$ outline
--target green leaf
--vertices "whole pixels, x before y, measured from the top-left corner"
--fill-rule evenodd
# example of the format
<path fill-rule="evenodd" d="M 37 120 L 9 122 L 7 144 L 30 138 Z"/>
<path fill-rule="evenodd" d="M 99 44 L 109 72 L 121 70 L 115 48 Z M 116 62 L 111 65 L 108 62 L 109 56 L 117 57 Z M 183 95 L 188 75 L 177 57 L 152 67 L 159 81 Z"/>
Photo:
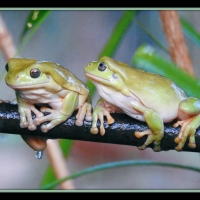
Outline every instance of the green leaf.
<path fill-rule="evenodd" d="M 46 170 L 41 183 L 40 185 L 40 189 L 41 188 L 50 183 L 55 181 L 56 179 L 53 169 L 51 165 L 49 165 Z"/>
<path fill-rule="evenodd" d="M 188 38 L 192 40 L 191 41 L 197 46 L 200 47 L 200 33 L 197 32 L 194 28 L 188 21 L 183 18 L 180 18 L 181 25 L 183 29 L 183 31 Z"/>
<path fill-rule="evenodd" d="M 148 45 L 142 45 L 136 51 L 132 61 L 133 66 L 144 70 L 150 72 L 158 74 L 168 78 L 175 82 L 177 85 L 185 91 L 187 95 L 192 96 L 199 98 L 200 98 L 200 92 L 199 94 L 200 88 L 200 80 L 191 76 L 184 71 L 176 65 L 173 63 L 167 60 L 156 52 L 154 48 Z"/>
<path fill-rule="evenodd" d="M 62 152 L 64 156 L 64 157 L 68 157 L 69 154 L 74 142 L 73 140 L 61 139 L 60 138 L 60 143 L 59 143 L 62 150 Z"/>
<path fill-rule="evenodd" d="M 44 10 L 39 10 L 41 11 L 36 10 L 35 11 L 31 11 L 30 15 L 29 15 L 27 20 L 23 31 L 21 35 L 21 44 L 17 51 L 16 55 L 18 55 L 27 43 L 29 40 L 40 26 L 46 18 L 50 13 L 52 11 Z"/>
<path fill-rule="evenodd" d="M 100 59 L 103 56 L 107 56 L 112 57 L 115 53 L 122 39 L 124 38 L 125 34 L 133 21 L 136 13 L 140 11 L 132 10 L 130 11 L 125 11 L 113 30 L 111 35 L 106 44 L 102 50 L 99 56 Z M 94 85 L 88 79 L 86 83 L 90 91 L 90 93 L 91 99 L 94 94 L 96 90 Z"/>
<path fill-rule="evenodd" d="M 126 160 L 124 161 L 120 161 L 107 163 L 98 165 L 84 169 L 64 178 L 58 180 L 54 182 L 48 184 L 42 187 L 41 189 L 53 189 L 54 187 L 67 180 L 77 178 L 86 174 L 90 174 L 94 172 L 101 171 L 107 169 L 115 168 L 120 167 L 136 166 L 140 165 L 147 166 L 156 166 L 171 167 L 175 168 L 186 169 L 198 172 L 200 172 L 200 168 L 184 165 L 180 164 L 182 165 L 171 163 L 163 162 L 159 162 L 148 160 Z"/>
<path fill-rule="evenodd" d="M 20 38 L 21 42 L 22 42 L 23 39 L 26 34 L 36 26 L 40 25 L 49 14 L 51 12 L 47 10 L 34 10 L 32 11 L 31 11 L 26 21 L 25 26 L 23 30 Z"/>
<path fill-rule="evenodd" d="M 125 35 L 125 34 L 133 21 L 135 16 L 138 11 L 134 10 L 130 10 L 132 11 L 124 11 L 124 13 L 123 15 L 118 22 L 115 27 L 109 39 L 104 47 L 101 52 L 99 56 L 100 59 L 103 56 L 107 56 L 112 57 L 115 53 L 120 43 Z"/>

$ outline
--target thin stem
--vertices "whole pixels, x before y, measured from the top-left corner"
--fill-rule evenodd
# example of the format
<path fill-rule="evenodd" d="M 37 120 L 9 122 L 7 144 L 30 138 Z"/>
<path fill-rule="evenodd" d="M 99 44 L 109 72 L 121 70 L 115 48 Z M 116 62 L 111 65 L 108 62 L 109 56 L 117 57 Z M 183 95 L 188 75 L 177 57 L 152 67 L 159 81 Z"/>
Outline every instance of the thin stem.
<path fill-rule="evenodd" d="M 194 72 L 192 62 L 190 57 L 188 51 L 185 41 L 183 33 L 181 28 L 181 24 L 179 18 L 178 12 L 177 11 L 169 10 L 170 11 L 161 10 L 160 13 L 161 20 L 162 22 L 163 28 L 168 44 L 170 54 L 173 61 L 179 66 L 189 73 L 189 74 L 194 75 Z"/>

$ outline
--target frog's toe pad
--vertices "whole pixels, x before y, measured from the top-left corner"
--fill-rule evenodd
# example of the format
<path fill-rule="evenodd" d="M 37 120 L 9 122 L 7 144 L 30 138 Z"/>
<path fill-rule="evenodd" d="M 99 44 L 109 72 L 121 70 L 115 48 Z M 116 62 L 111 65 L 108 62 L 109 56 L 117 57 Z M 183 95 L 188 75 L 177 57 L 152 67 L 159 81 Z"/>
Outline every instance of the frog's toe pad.
<path fill-rule="evenodd" d="M 159 146 L 157 146 L 153 148 L 153 151 L 157 152 L 161 151 L 161 147 Z"/>
<path fill-rule="evenodd" d="M 91 133 L 94 134 L 98 134 L 98 132 L 99 132 L 97 127 L 92 127 L 90 130 Z"/>
<path fill-rule="evenodd" d="M 141 145 L 143 146 L 138 146 L 139 151 L 140 150 L 142 150 L 146 149 L 146 145 Z"/>
<path fill-rule="evenodd" d="M 35 125 L 40 125 L 41 123 L 40 119 L 39 118 L 35 118 L 33 121 Z"/>
<path fill-rule="evenodd" d="M 105 135 L 105 131 L 104 127 L 100 127 L 100 135 L 103 136 Z"/>
<path fill-rule="evenodd" d="M 21 128 L 27 128 L 28 126 L 28 122 L 21 122 L 20 125 Z"/>
<path fill-rule="evenodd" d="M 83 121 L 81 120 L 76 120 L 75 124 L 78 126 L 82 126 L 83 125 Z"/>
<path fill-rule="evenodd" d="M 107 118 L 107 122 L 108 124 L 112 124 L 116 121 L 111 117 L 109 118 Z"/>
<path fill-rule="evenodd" d="M 41 128 L 42 132 L 47 133 L 49 130 L 48 126 L 46 125 L 42 125 Z"/>
<path fill-rule="evenodd" d="M 181 150 L 182 152 L 182 147 L 181 149 L 178 145 L 177 147 L 176 145 L 175 150 L 180 152 Z"/>
<path fill-rule="evenodd" d="M 134 133 L 135 137 L 140 138 L 142 138 L 144 136 L 140 133 L 142 132 L 136 132 Z"/>
<path fill-rule="evenodd" d="M 181 139 L 177 137 L 174 139 L 174 142 L 178 144 L 179 143 L 181 142 Z"/>
<path fill-rule="evenodd" d="M 194 149 L 195 147 L 196 149 L 196 144 L 194 143 L 189 143 L 188 145 L 189 147 Z"/>
<path fill-rule="evenodd" d="M 37 127 L 33 124 L 29 124 L 28 127 L 29 130 L 32 131 L 36 130 Z"/>

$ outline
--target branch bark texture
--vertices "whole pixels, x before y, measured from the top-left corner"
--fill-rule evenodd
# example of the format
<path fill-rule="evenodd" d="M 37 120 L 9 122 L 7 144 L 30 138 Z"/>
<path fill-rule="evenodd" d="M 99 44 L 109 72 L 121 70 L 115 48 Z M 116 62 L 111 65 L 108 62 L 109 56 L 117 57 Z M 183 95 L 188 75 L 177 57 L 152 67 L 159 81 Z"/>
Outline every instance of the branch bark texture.
<path fill-rule="evenodd" d="M 96 142 L 108 143 L 126 145 L 136 146 L 140 146 L 146 141 L 147 135 L 139 139 L 134 136 L 134 131 L 143 131 L 149 128 L 148 127 L 147 124 L 134 119 L 124 114 L 114 113 L 112 115 L 115 120 L 113 124 L 108 125 L 105 119 L 104 123 L 106 132 L 104 136 L 102 136 L 99 134 L 94 135 L 90 133 L 91 122 L 84 121 L 84 125 L 80 127 L 75 125 L 76 110 L 73 114 L 68 120 L 54 128 L 47 133 L 43 133 L 39 125 L 35 131 L 30 131 L 26 128 L 24 129 L 20 128 L 19 123 L 19 119 L 18 106 L 10 103 L 2 102 L 0 105 L 0 132 L 3 133 L 13 134 L 28 135 L 36 136 L 51 139 L 63 139 L 78 140 Z M 178 145 L 173 141 L 178 135 L 181 127 L 174 128 L 173 125 L 175 122 L 165 124 L 165 133 L 163 138 L 161 144 L 162 151 L 175 150 L 175 146 Z M 188 147 L 188 140 L 186 143 L 182 151 L 196 152 L 200 152 L 200 129 L 198 128 L 195 135 L 196 144 L 196 148 L 192 149 Z M 153 143 L 148 147 L 153 149 Z M 33 113 L 33 118 L 35 117 Z M 98 126 L 101 124 L 99 122 Z"/>

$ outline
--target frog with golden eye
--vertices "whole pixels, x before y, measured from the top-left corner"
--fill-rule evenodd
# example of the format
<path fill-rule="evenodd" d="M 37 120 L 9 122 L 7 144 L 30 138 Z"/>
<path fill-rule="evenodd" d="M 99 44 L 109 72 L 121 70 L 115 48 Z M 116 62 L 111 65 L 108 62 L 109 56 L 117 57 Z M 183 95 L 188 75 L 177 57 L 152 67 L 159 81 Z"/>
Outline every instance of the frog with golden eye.
<path fill-rule="evenodd" d="M 84 119 L 88 121 L 92 121 L 92 112 L 91 114 L 92 107 L 89 95 L 89 90 L 84 82 L 80 80 L 71 72 L 66 68 L 56 63 L 48 61 L 40 61 L 35 59 L 23 58 L 11 58 L 6 65 L 7 74 L 5 78 L 5 81 L 8 86 L 15 90 L 17 102 L 18 102 L 18 109 L 20 116 L 20 128 L 27 128 L 31 131 L 36 130 L 37 126 L 41 125 L 42 132 L 46 133 L 53 128 L 67 120 L 72 115 L 75 110 L 78 110 L 75 124 L 82 127 Z M 28 145 L 34 149 L 37 153 L 44 150 L 46 147 L 46 139 L 44 138 L 23 135 L 22 137 Z M 32 119 L 31 111 L 35 114 L 35 118 Z M 40 112 L 35 106 L 41 106 Z M 48 115 L 44 115 L 43 112 L 48 112 Z M 48 121 L 48 124 L 41 124 Z"/>
<path fill-rule="evenodd" d="M 124 113 L 131 117 L 140 121 L 146 122 L 149 128 L 148 130 L 141 132 L 135 132 L 134 134 L 138 139 L 146 135 L 148 136 L 144 144 L 138 147 L 141 150 L 145 149 L 149 144 L 154 143 L 154 151 L 161 151 L 160 143 L 164 135 L 164 123 L 172 122 L 173 120 L 178 119 L 178 120 L 174 125 L 174 127 L 181 126 L 180 134 L 175 139 L 175 141 L 178 145 L 174 148 L 178 151 L 181 151 L 184 146 L 187 139 L 189 139 L 188 147 L 192 148 L 196 148 L 195 135 L 196 130 L 200 125 L 200 99 L 193 97 L 187 97 L 183 90 L 176 85 L 175 83 L 168 79 L 159 75 L 147 72 L 130 66 L 123 62 L 118 61 L 106 56 L 104 56 L 97 61 L 89 62 L 85 67 L 85 75 L 95 86 L 100 97 L 94 109 L 92 117 L 92 126 L 90 130 L 91 134 L 97 134 L 99 130 L 97 126 L 97 121 L 100 120 L 100 135 L 105 135 L 105 129 L 103 124 L 104 120 L 104 115 L 107 119 L 109 125 L 115 121 L 111 115 L 113 112 Z"/>

